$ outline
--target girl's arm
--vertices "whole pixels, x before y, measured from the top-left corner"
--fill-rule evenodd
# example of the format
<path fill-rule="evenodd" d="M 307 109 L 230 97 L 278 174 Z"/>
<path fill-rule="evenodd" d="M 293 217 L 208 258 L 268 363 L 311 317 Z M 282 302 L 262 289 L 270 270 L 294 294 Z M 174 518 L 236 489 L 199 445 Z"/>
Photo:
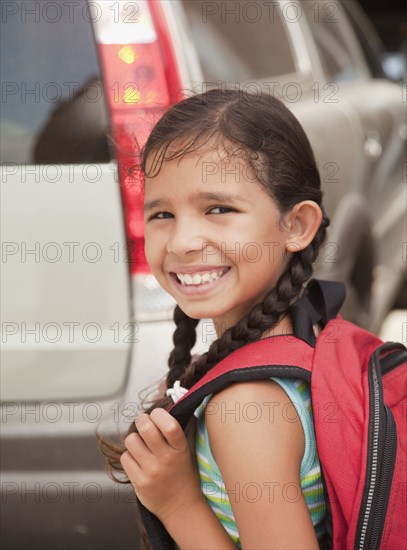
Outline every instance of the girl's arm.
<path fill-rule="evenodd" d="M 165 527 L 180 549 L 191 550 L 236 550 L 236 547 L 202 495 L 201 501 L 192 506 L 190 506 L 182 512 L 176 513 L 170 517 L 161 519 Z"/>
<path fill-rule="evenodd" d="M 212 406 L 206 408 L 206 421 L 212 451 L 222 475 L 236 521 L 242 549 L 319 549 L 314 527 L 300 486 L 300 467 L 305 445 L 305 438 L 301 422 L 291 401 L 281 387 L 273 381 L 254 381 L 232 385 L 215 395 L 210 401 Z"/>

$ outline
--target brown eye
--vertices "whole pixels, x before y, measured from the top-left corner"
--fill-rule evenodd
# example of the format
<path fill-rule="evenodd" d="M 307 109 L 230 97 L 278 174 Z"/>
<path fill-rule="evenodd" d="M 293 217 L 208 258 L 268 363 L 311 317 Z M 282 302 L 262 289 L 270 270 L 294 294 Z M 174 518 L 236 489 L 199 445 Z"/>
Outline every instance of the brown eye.
<path fill-rule="evenodd" d="M 168 212 L 159 212 L 157 213 L 152 215 L 148 220 L 148 221 L 156 219 L 169 219 L 167 218 L 172 217 L 174 216 L 170 213 Z"/>
<path fill-rule="evenodd" d="M 230 208 L 222 206 L 218 206 L 210 209 L 208 213 L 222 214 L 225 213 L 232 212 L 236 212 L 236 211 Z M 212 211 L 217 210 L 222 211 L 217 213 Z"/>

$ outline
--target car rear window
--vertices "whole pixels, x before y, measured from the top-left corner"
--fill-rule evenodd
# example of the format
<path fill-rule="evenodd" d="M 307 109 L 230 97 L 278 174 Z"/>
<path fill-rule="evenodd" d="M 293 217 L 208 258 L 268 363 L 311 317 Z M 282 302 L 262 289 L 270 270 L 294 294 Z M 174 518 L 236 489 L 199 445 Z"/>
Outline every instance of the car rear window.
<path fill-rule="evenodd" d="M 344 12 L 343 3 L 340 4 L 334 1 L 322 1 L 317 3 L 312 0 L 306 0 L 304 3 L 304 11 L 313 36 L 317 46 L 320 58 L 327 80 L 337 81 L 336 82 L 356 80 L 362 76 L 356 56 L 354 45 L 349 41 L 349 37 L 343 32 L 346 28 L 345 20 L 346 16 Z"/>
<path fill-rule="evenodd" d="M 192 37 L 195 43 L 202 68 L 204 80 L 230 82 L 250 80 L 293 73 L 296 69 L 294 59 L 284 24 L 281 17 L 281 12 L 273 2 L 238 2 L 230 0 L 219 2 L 211 2 L 195 0 L 184 0 L 183 4 L 191 27 Z"/>
<path fill-rule="evenodd" d="M 2 63 L 1 158 L 3 162 L 36 164 L 108 162 L 112 157 L 106 136 L 107 120 L 100 69 L 91 27 L 93 15 L 85 1 L 75 2 L 5 2 L 2 11 L 1 37 Z"/>

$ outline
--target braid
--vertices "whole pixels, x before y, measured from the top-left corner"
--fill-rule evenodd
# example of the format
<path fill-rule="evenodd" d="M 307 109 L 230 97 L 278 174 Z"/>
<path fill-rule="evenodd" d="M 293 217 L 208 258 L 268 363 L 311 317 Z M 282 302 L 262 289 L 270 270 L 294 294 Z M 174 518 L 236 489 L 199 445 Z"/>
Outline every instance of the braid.
<path fill-rule="evenodd" d="M 184 313 L 178 305 L 175 308 L 173 317 L 176 327 L 173 337 L 174 348 L 170 354 L 168 362 L 169 370 L 166 380 L 167 388 L 172 387 L 175 381 L 179 379 L 184 371 L 191 361 L 191 350 L 196 341 L 196 327 L 199 321 L 191 318 Z"/>
<path fill-rule="evenodd" d="M 186 369 L 181 378 L 182 386 L 189 388 L 216 364 L 232 352 L 248 343 L 259 340 L 264 331 L 273 327 L 293 302 L 300 297 L 306 283 L 312 275 L 313 269 L 312 264 L 317 259 L 319 248 L 325 236 L 326 228 L 329 224 L 329 219 L 324 213 L 320 226 L 312 242 L 304 250 L 294 253 L 285 272 L 280 276 L 275 287 L 267 294 L 262 303 L 255 304 L 249 314 L 240 319 L 237 324 L 226 330 L 220 338 L 213 342 L 208 351 Z"/>

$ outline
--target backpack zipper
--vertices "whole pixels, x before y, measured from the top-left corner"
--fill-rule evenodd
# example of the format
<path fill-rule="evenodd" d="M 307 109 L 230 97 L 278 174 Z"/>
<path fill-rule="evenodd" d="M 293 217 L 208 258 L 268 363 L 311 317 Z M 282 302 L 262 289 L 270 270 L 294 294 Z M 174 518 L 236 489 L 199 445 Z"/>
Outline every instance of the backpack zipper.
<path fill-rule="evenodd" d="M 382 475 L 378 485 L 377 497 L 375 499 L 377 506 L 377 512 L 373 520 L 371 532 L 369 539 L 371 548 L 379 547 L 383 532 L 383 528 L 388 504 L 395 460 L 395 451 L 397 444 L 397 436 L 395 423 L 393 415 L 390 409 L 385 404 L 386 424 L 386 436 L 384 444 L 382 466 Z"/>
<path fill-rule="evenodd" d="M 382 396 L 381 376 L 379 358 L 379 349 L 372 355 L 369 365 L 369 385 L 371 398 L 369 419 L 367 470 L 365 484 L 356 532 L 355 549 L 360 550 L 371 550 L 379 548 L 386 514 L 393 475 L 397 446 L 397 437 L 395 423 L 392 411 L 384 404 L 381 408 Z"/>

